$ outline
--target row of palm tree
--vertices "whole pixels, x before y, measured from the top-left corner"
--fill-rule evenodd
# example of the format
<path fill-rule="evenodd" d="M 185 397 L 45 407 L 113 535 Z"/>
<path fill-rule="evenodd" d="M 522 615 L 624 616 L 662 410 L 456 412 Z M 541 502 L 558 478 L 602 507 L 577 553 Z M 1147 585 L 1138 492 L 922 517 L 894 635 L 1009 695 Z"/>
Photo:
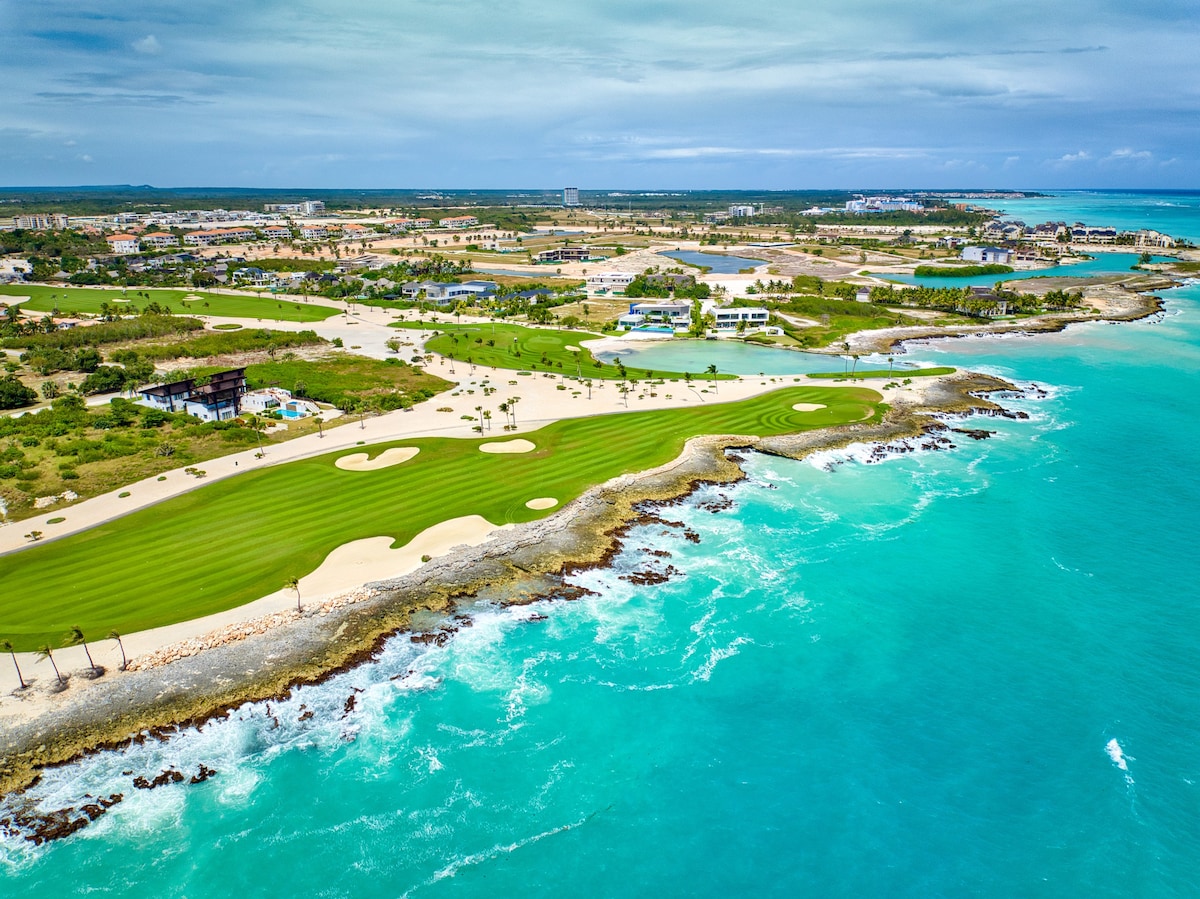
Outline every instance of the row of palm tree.
<path fill-rule="evenodd" d="M 73 626 L 67 636 L 67 646 L 82 645 L 88 660 L 90 671 L 93 677 L 99 677 L 105 669 L 96 665 L 90 653 L 89 647 L 82 630 L 79 626 Z M 38 660 L 47 659 L 51 662 L 59 685 L 65 687 L 66 681 L 54 660 L 52 647 L 47 643 L 37 651 Z M 0 647 L 9 653 L 17 673 L 21 689 L 26 689 L 30 684 L 25 681 L 12 643 L 7 639 L 0 642 Z M 121 636 L 115 629 L 108 633 L 108 638 L 116 641 L 120 650 L 122 659 L 120 670 L 125 671 L 128 663 Z"/>

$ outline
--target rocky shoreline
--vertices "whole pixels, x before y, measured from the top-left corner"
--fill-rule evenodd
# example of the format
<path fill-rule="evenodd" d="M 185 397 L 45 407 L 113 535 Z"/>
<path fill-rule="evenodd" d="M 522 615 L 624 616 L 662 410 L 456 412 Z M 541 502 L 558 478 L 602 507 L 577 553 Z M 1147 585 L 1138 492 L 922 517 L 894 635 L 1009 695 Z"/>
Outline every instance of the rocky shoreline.
<path fill-rule="evenodd" d="M 60 698 L 41 713 L 6 726 L 0 741 L 0 795 L 19 791 L 37 780 L 39 770 L 63 764 L 90 753 L 169 733 L 224 714 L 246 702 L 285 696 L 296 686 L 318 682 L 372 658 L 390 637 L 412 629 L 413 615 L 432 612 L 446 623 L 432 634 L 413 634 L 417 640 L 444 639 L 457 626 L 452 618 L 461 606 L 483 596 L 516 605 L 547 597 L 572 598 L 580 591 L 563 584 L 563 576 L 581 569 L 606 565 L 621 548 L 624 536 L 663 504 L 680 501 L 703 484 L 727 484 L 745 477 L 732 450 L 739 448 L 799 459 L 811 453 L 858 443 L 884 443 L 947 430 L 942 413 L 995 414 L 1002 409 L 981 395 L 1013 389 L 1011 384 L 986 376 L 962 372 L 929 387 L 927 401 L 919 405 L 896 403 L 879 423 L 853 425 L 764 439 L 740 434 L 693 438 L 676 460 L 650 471 L 623 476 L 592 489 L 554 515 L 501 532 L 482 545 L 461 549 L 398 580 L 373 583 L 312 608 L 243 623 L 140 659 L 118 677 L 99 679 Z"/>
<path fill-rule="evenodd" d="M 981 322 L 977 324 L 931 327 L 917 326 L 881 329 L 849 335 L 847 341 L 852 353 L 903 353 L 906 342 L 941 338 L 971 336 L 1020 335 L 1061 332 L 1070 325 L 1087 322 L 1127 322 L 1139 320 L 1164 312 L 1162 299 L 1147 292 L 1180 286 L 1177 281 L 1163 276 L 1143 275 L 1120 283 L 1090 285 L 1082 295 L 1092 311 L 1049 313 L 1018 320 Z"/>

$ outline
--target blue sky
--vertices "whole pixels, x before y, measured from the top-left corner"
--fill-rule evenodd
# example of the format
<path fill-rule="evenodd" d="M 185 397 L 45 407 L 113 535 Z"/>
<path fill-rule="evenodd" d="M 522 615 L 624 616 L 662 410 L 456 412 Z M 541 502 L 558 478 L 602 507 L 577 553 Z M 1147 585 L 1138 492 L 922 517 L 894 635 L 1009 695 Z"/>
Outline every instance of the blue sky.
<path fill-rule="evenodd" d="M 0 0 L 0 183 L 11 185 L 145 183 L 160 186 L 454 187 L 711 188 L 790 189 L 873 186 L 1200 187 L 1200 17 L 1194 0 L 1022 0 L 958 2 L 947 0 L 799 0 L 742 4 L 704 0 L 287 0 L 98 3 L 91 0 Z"/>

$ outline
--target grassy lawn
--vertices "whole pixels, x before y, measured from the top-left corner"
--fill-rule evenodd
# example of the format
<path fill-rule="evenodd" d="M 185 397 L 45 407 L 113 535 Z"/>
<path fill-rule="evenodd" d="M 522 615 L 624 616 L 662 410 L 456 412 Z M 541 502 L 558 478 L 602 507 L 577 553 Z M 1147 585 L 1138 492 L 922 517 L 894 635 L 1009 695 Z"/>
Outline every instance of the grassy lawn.
<path fill-rule="evenodd" d="M 619 380 L 624 377 L 639 378 L 682 378 L 684 373 L 678 372 L 629 368 L 624 376 L 614 364 L 600 362 L 579 342 L 596 338 L 601 335 L 588 332 L 529 328 L 508 323 L 459 325 L 444 323 L 433 325 L 426 323 L 424 327 L 427 331 L 438 330 L 440 334 L 426 342 L 425 346 L 430 351 L 462 361 L 472 360 L 474 364 L 512 370 L 547 371 L 573 376 L 581 374 L 583 378 Z M 409 322 L 395 322 L 391 327 L 418 328 L 422 326 Z M 701 372 L 692 372 L 700 379 L 710 379 Z M 732 379 L 733 375 L 719 374 L 717 379 Z M 578 352 L 567 347 L 581 347 Z"/>
<path fill-rule="evenodd" d="M 169 308 L 175 313 L 250 318 L 266 321 L 320 321 L 340 313 L 339 309 L 314 302 L 299 302 L 269 296 L 237 296 L 177 289 L 130 288 L 123 292 L 121 288 L 81 288 L 28 285 L 0 285 L 0 296 L 30 297 L 19 305 L 27 312 L 52 312 L 56 307 L 62 315 L 83 314 L 100 315 L 102 303 L 114 307 L 135 306 L 141 308 L 152 301 Z M 196 301 L 183 301 L 188 296 L 201 297 Z"/>
<path fill-rule="evenodd" d="M 809 373 L 806 377 L 818 379 L 846 379 L 850 380 L 865 379 L 878 379 L 938 376 L 952 374 L 957 370 L 952 367 L 931 367 L 922 369 L 863 369 L 852 373 L 846 372 Z"/>
<path fill-rule="evenodd" d="M 388 535 L 402 546 L 424 529 L 451 518 L 479 513 L 495 524 L 529 521 L 551 513 L 526 509 L 525 501 L 549 495 L 566 504 L 591 486 L 618 475 L 652 468 L 676 457 L 687 438 L 705 433 L 773 436 L 867 419 L 880 413 L 880 394 L 863 387 L 792 387 L 741 402 L 653 412 L 618 413 L 558 422 L 522 436 L 537 444 L 528 454 L 484 454 L 477 447 L 486 440 L 503 439 L 503 431 L 472 439 L 424 438 L 370 447 L 372 456 L 391 446 L 417 446 L 421 451 L 412 461 L 373 472 L 339 470 L 334 463 L 343 452 L 256 471 L 210 485 L 82 533 L 6 556 L 0 569 L 0 635 L 25 651 L 47 642 L 59 646 L 72 624 L 97 638 L 113 629 L 126 632 L 187 620 L 238 606 L 280 589 L 288 578 L 312 572 L 334 548 L 353 540 Z M 794 412 L 794 403 L 817 403 L 826 407 L 814 412 Z"/>

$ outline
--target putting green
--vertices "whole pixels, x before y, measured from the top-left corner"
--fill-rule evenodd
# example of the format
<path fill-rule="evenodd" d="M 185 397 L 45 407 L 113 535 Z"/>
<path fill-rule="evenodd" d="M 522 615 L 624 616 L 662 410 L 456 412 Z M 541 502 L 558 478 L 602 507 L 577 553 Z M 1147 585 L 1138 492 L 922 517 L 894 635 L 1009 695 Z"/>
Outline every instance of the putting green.
<path fill-rule="evenodd" d="M 341 310 L 312 301 L 306 302 L 292 298 L 285 299 L 268 294 L 260 296 L 214 294 L 178 289 L 128 288 L 79 288 L 30 285 L 0 285 L 0 296 L 30 297 L 19 304 L 24 311 L 49 313 L 57 308 L 62 315 L 74 313 L 100 315 L 104 304 L 114 307 L 119 314 L 127 314 L 126 305 L 142 308 L 150 302 L 169 307 L 173 313 L 260 319 L 264 321 L 319 321 L 340 314 Z"/>
<path fill-rule="evenodd" d="M 72 536 L 8 555 L 0 566 L 0 635 L 24 651 L 47 642 L 59 646 L 72 624 L 97 637 L 114 630 L 128 632 L 188 620 L 238 606 L 278 590 L 290 577 L 311 573 L 333 549 L 353 541 L 389 534 L 401 545 L 435 523 L 479 514 L 495 524 L 530 521 L 549 513 L 526 506 L 534 485 L 538 494 L 566 504 L 592 486 L 619 475 L 653 468 L 677 456 L 688 437 L 704 434 L 778 435 L 863 420 L 879 413 L 880 394 L 862 387 L 791 387 L 743 401 L 648 412 L 618 413 L 556 422 L 529 434 L 537 448 L 529 453 L 491 454 L 478 451 L 488 439 L 419 438 L 372 446 L 372 453 L 405 446 L 421 452 L 403 464 L 349 474 L 336 466 L 344 451 L 247 473 L 209 485 Z M 796 403 L 820 404 L 819 411 L 796 412 Z"/>

